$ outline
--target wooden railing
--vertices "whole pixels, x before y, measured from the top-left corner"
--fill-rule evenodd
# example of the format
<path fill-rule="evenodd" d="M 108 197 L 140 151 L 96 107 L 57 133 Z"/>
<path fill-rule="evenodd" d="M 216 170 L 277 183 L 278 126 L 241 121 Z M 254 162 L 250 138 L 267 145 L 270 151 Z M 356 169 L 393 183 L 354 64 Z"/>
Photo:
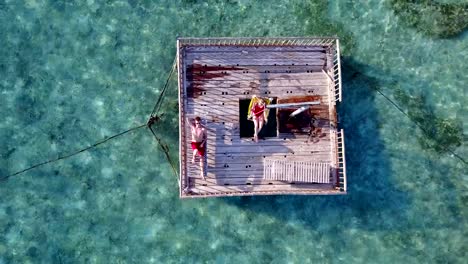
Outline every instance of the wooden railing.
<path fill-rule="evenodd" d="M 182 196 L 182 191 L 189 186 L 189 180 L 187 176 L 187 162 L 185 138 L 186 138 L 185 119 L 185 99 L 183 96 L 185 87 L 185 83 L 183 61 L 183 51 L 179 50 L 180 44 L 177 40 L 177 47 L 178 45 L 177 54 L 177 61 L 178 79 L 179 93 L 178 97 L 179 105 L 179 148 L 180 154 L 179 167 L 180 171 L 179 188 L 179 195 Z"/>
<path fill-rule="evenodd" d="M 337 186 L 342 192 L 346 192 L 347 190 L 346 168 L 345 150 L 344 133 L 342 128 L 341 130 L 337 131 L 336 135 L 337 147 L 337 169 L 336 167 L 337 172 L 338 182 Z"/>
<path fill-rule="evenodd" d="M 190 45 L 213 46 L 236 45 L 259 46 L 267 46 L 271 45 L 280 46 L 332 46 L 336 45 L 337 37 L 269 37 L 237 37 L 239 38 L 231 37 L 220 37 L 218 38 L 178 38 L 179 43 L 182 45 Z"/>
<path fill-rule="evenodd" d="M 342 100 L 342 91 L 341 86 L 342 88 L 341 75 L 341 71 L 340 50 L 339 41 L 340 40 L 336 39 L 336 43 L 333 46 L 332 55 L 333 53 L 333 66 L 331 69 L 331 76 L 333 86 L 332 88 L 334 92 L 335 96 L 335 101 L 337 101 L 341 102 Z"/>

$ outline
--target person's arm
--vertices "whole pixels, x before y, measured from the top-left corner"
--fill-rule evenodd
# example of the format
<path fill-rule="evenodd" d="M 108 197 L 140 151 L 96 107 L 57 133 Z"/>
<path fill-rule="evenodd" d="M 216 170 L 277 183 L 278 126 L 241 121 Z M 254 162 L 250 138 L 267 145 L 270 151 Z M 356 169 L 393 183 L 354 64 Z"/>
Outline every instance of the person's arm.
<path fill-rule="evenodd" d="M 186 122 L 193 128 L 195 127 L 195 125 L 193 121 L 192 121 L 188 118 L 186 118 Z"/>
<path fill-rule="evenodd" d="M 206 129 L 203 129 L 203 138 L 201 144 L 201 146 L 205 146 L 206 140 L 207 142 L 207 134 Z"/>

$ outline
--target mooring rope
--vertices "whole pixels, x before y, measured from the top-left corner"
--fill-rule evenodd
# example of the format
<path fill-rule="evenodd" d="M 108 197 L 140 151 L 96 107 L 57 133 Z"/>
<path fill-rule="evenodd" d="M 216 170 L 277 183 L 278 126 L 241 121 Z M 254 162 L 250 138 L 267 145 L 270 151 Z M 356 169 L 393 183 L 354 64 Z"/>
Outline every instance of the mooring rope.
<path fill-rule="evenodd" d="M 409 115 L 397 104 L 387 96 L 379 89 L 376 87 L 372 87 L 370 88 L 375 90 L 389 102 L 399 111 L 407 117 L 411 122 L 417 126 L 424 132 L 427 134 L 429 134 L 427 130 L 421 125 L 415 121 L 413 121 Z M 468 162 L 459 155 L 452 150 L 447 146 L 441 146 L 443 147 L 443 151 L 449 151 L 453 156 L 457 158 L 463 163 L 468 166 Z M 385 32 L 383 40 L 386 40 L 388 32 Z M 384 45 L 380 44 L 378 45 L 381 45 L 381 50 L 383 49 Z"/>
<path fill-rule="evenodd" d="M 400 112 L 406 116 L 409 120 L 427 134 L 429 134 L 429 131 L 428 131 L 421 125 L 417 122 L 412 120 L 410 116 L 396 103 L 392 100 L 379 89 L 380 88 L 374 87 L 372 87 L 370 88 L 375 90 L 389 102 Z M 468 165 L 467 161 L 465 160 L 459 155 L 452 150 L 447 146 L 441 146 L 443 147 L 443 151 L 447 151 L 451 153 L 454 157 L 458 158 L 460 161 L 466 165 Z"/>
<path fill-rule="evenodd" d="M 162 91 L 156 103 L 150 116 L 152 117 L 156 115 L 154 114 L 158 115 L 164 95 L 168 86 L 169 82 L 176 67 L 176 61 L 177 57 L 176 57 L 173 62 L 171 69 L 166 80 L 166 82 Z"/>
<path fill-rule="evenodd" d="M 109 141 L 113 139 L 121 136 L 144 127 L 149 127 L 153 135 L 154 135 L 165 154 L 175 174 L 178 179 L 177 169 L 169 155 L 169 149 L 167 145 L 163 143 L 159 137 L 157 137 L 151 126 L 155 121 L 159 121 L 159 117 L 154 115 L 160 112 L 159 111 L 161 106 L 162 100 L 166 91 L 171 77 L 174 71 L 176 64 L 176 58 L 175 58 L 163 89 L 158 97 L 148 122 L 144 124 L 128 129 L 106 138 L 95 143 L 89 146 L 68 154 L 33 165 L 29 167 L 8 175 L 0 178 L 0 182 L 5 181 L 10 178 L 16 176 L 23 174 L 31 170 L 48 164 L 57 162 L 74 156 L 94 148 Z"/>
<path fill-rule="evenodd" d="M 162 140 L 158 137 L 151 127 L 152 126 L 148 126 L 153 135 L 161 147 L 165 154 L 166 158 L 168 161 L 173 170 L 174 175 L 179 182 L 179 175 L 176 166 L 171 158 L 169 154 L 170 152 L 169 148 L 167 144 L 163 144 Z"/>
<path fill-rule="evenodd" d="M 148 121 L 147 125 L 153 135 L 157 141 L 161 148 L 165 154 L 167 160 L 171 167 L 173 171 L 174 175 L 179 182 L 179 177 L 177 169 L 174 163 L 169 154 L 170 150 L 167 144 L 164 144 L 160 138 L 156 134 L 152 128 L 152 125 L 159 122 L 161 115 L 159 113 L 162 103 L 165 94 L 169 84 L 169 82 L 175 70 L 177 65 L 176 60 L 177 62 L 177 57 L 175 57 L 172 66 L 160 95 L 157 100 Z"/>
<path fill-rule="evenodd" d="M 4 181 L 14 176 L 16 176 L 24 173 L 35 168 L 48 164 L 56 162 L 60 160 L 66 159 L 74 156 L 86 151 L 94 148 L 98 146 L 99 145 L 106 143 L 108 141 L 128 133 L 144 127 L 147 125 L 143 124 L 129 129 L 114 135 L 106 138 L 91 145 L 87 147 L 68 154 L 61 156 L 57 158 L 42 162 L 34 165 L 22 170 L 1 178 L 0 177 L 0 181 Z"/>

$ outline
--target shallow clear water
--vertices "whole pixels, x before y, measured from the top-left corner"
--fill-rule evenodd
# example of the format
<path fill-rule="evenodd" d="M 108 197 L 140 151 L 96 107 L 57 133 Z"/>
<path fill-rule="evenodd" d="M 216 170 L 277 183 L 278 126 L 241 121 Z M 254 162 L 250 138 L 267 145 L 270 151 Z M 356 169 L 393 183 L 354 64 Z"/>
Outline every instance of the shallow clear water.
<path fill-rule="evenodd" d="M 105 137 L 145 122 L 164 83 L 175 55 L 175 37 L 180 36 L 295 36 L 338 35 L 342 40 L 344 102 L 340 109 L 346 136 L 349 194 L 345 196 L 314 197 L 284 196 L 178 200 L 176 180 L 151 134 L 142 129 L 72 158 L 42 167 L 0 183 L 0 263 L 212 263 L 401 263 L 463 263 L 468 249 L 468 221 L 467 132 L 468 34 L 465 30 L 468 10 L 464 1 L 436 1 L 450 6 L 441 13 L 436 4 L 405 5 L 398 1 L 368 1 L 361 3 L 346 1 L 189 1 L 78 1 L 74 4 L 43 0 L 12 1 L 0 0 L 0 114 L 0 176 L 4 176 L 36 163 L 79 149 Z M 173 77 L 163 108 L 165 120 L 157 132 L 171 146 L 177 146 L 176 81 Z M 383 95 L 392 100 L 406 115 L 389 102 Z"/>

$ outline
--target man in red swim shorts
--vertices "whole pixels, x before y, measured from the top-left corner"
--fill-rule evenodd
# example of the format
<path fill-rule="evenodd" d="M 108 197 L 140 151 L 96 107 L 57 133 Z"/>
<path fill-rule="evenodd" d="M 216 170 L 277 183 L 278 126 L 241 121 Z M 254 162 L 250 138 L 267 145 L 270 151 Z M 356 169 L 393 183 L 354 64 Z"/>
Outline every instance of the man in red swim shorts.
<path fill-rule="evenodd" d="M 196 162 L 195 161 L 195 158 L 197 154 L 200 156 L 200 160 L 201 176 L 204 180 L 205 178 L 204 167 L 204 158 L 206 147 L 207 133 L 205 128 L 201 123 L 201 118 L 197 116 L 194 121 L 193 123 L 189 121 L 191 128 L 192 136 L 191 145 L 193 152 L 192 163 Z"/>

